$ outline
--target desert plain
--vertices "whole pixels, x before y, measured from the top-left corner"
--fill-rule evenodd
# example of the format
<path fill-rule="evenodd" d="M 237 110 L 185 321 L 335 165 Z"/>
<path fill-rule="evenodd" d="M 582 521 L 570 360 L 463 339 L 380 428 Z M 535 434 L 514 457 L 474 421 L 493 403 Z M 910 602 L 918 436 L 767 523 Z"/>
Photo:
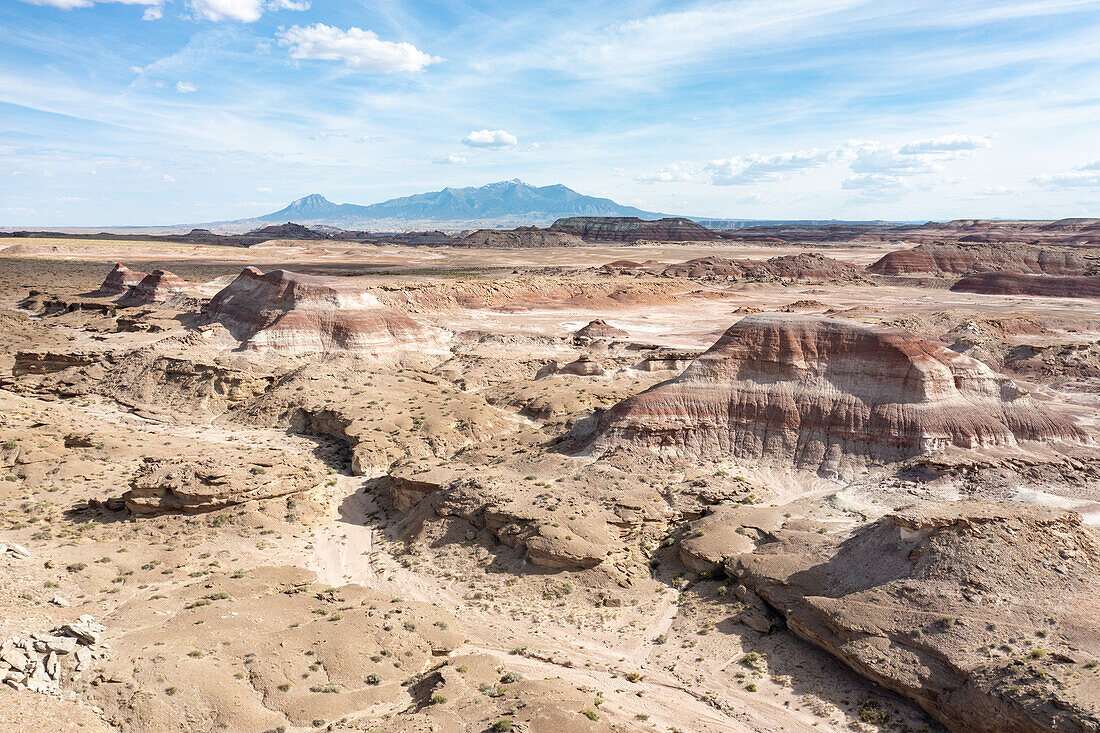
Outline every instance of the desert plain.
<path fill-rule="evenodd" d="M 1100 448 L 1100 301 L 1078 280 L 1036 294 L 958 290 L 959 279 L 993 270 L 1031 278 L 1097 279 L 1092 245 L 935 237 L 805 237 L 799 232 L 763 240 L 588 242 L 562 247 L 433 246 L 281 239 L 241 247 L 134 239 L 0 238 L 0 571 L 0 729 L 98 731 L 985 731 L 1100 731 Z"/>

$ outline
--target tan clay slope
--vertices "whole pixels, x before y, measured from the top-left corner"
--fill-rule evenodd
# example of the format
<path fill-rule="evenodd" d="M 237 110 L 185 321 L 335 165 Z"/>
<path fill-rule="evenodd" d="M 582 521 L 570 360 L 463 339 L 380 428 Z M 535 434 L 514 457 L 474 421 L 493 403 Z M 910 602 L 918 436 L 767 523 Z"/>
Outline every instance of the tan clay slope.
<path fill-rule="evenodd" d="M 858 672 L 913 700 L 954 731 L 979 732 L 1100 731 L 1100 681 L 1095 670 L 1100 658 L 1100 586 L 1095 579 L 1100 557 L 1096 535 L 1075 512 L 1016 504 L 1002 506 L 966 501 L 912 505 L 858 529 L 848 538 L 807 531 L 779 530 L 772 541 L 727 563 L 727 570 L 784 615 L 791 630 L 835 655 Z"/>
<path fill-rule="evenodd" d="M 245 349 L 294 353 L 336 351 L 360 352 L 380 355 L 404 346 L 432 344 L 439 336 L 407 315 L 382 305 L 373 294 L 346 284 L 325 278 L 278 270 L 265 274 L 253 267 L 247 267 L 233 282 L 214 297 L 205 310 L 210 318 L 225 325 Z"/>
<path fill-rule="evenodd" d="M 956 446 L 970 448 L 994 445 L 1015 445 L 1018 440 L 1085 439 L 1083 434 L 1070 420 L 1043 409 L 1011 382 L 977 361 L 903 330 L 815 316 L 756 314 L 740 320 L 679 376 L 622 402 L 599 417 L 594 446 L 600 450 L 648 453 L 679 459 L 757 458 L 838 473 L 867 460 L 893 460 Z"/>

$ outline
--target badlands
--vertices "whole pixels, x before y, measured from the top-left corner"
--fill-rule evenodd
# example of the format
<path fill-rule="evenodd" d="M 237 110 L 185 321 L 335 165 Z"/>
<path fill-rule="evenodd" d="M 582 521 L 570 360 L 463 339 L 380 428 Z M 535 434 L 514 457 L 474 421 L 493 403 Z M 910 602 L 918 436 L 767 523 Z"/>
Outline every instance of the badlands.
<path fill-rule="evenodd" d="M 1100 731 L 1100 312 L 1095 222 L 957 223 L 894 228 L 764 227 L 719 232 L 679 218 L 653 223 L 584 217 L 540 228 L 355 240 L 289 225 L 230 239 L 207 233 L 158 238 L 14 236 L 0 238 L 0 569 L 0 730 L 163 731 L 957 731 Z"/>

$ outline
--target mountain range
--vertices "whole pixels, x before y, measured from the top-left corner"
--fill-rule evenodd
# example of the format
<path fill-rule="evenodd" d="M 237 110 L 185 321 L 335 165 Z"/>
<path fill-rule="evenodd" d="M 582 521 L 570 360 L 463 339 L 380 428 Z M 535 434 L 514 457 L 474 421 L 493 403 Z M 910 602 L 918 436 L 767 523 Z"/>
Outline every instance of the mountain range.
<path fill-rule="evenodd" d="M 492 183 L 478 187 L 450 188 L 393 199 L 369 205 L 335 203 L 316 193 L 300 198 L 282 209 L 258 217 L 211 224 L 220 229 L 240 230 L 264 223 L 289 221 L 313 226 L 326 225 L 346 229 L 397 230 L 412 228 L 461 228 L 506 227 L 521 225 L 547 225 L 559 218 L 573 216 L 631 216 L 646 219 L 657 219 L 666 215 L 620 204 L 610 199 L 583 195 L 563 185 L 533 186 L 518 180 Z"/>

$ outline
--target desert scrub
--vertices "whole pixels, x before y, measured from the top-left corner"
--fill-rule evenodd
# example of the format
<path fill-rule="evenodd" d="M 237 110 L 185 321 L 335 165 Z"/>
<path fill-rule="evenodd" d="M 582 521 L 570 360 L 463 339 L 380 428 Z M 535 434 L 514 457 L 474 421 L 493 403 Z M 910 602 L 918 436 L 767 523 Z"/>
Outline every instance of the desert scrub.
<path fill-rule="evenodd" d="M 580 712 L 591 721 L 600 721 L 600 716 L 596 712 L 591 710 L 585 709 Z"/>
<path fill-rule="evenodd" d="M 513 720 L 506 718 L 502 718 L 492 724 L 491 729 L 494 733 L 508 733 L 513 730 Z"/>
<path fill-rule="evenodd" d="M 380 675 L 376 673 L 372 673 L 365 678 L 366 683 L 370 685 L 378 685 L 383 681 Z"/>

